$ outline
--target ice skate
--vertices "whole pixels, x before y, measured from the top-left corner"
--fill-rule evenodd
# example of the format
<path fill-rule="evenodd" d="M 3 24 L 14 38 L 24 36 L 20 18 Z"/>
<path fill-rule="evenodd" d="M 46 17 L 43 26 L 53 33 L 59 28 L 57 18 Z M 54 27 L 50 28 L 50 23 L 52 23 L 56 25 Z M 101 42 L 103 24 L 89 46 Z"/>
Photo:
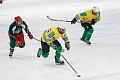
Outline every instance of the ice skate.
<path fill-rule="evenodd" d="M 41 48 L 39 48 L 37 54 L 38 59 L 41 55 L 40 52 Z"/>
<path fill-rule="evenodd" d="M 86 42 L 86 40 L 82 38 L 80 40 L 84 42 Z"/>
<path fill-rule="evenodd" d="M 89 45 L 91 45 L 91 42 L 88 40 L 86 40 L 86 43 Z"/>
<path fill-rule="evenodd" d="M 64 61 L 61 60 L 56 58 L 56 55 L 55 57 L 55 63 L 58 64 L 64 64 Z"/>
<path fill-rule="evenodd" d="M 12 57 L 14 50 L 15 49 L 10 48 L 10 51 L 9 56 Z"/>

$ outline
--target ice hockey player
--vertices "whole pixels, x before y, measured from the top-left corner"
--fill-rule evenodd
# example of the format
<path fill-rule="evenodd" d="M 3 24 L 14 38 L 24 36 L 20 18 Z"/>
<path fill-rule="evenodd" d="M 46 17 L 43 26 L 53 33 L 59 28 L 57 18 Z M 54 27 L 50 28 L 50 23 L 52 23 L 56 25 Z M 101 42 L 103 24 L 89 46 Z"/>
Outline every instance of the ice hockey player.
<path fill-rule="evenodd" d="M 79 20 L 81 21 L 81 26 L 85 29 L 81 39 L 79 40 L 81 40 L 87 43 L 87 44 L 91 44 L 90 40 L 94 30 L 92 26 L 93 25 L 95 25 L 99 20 L 100 22 L 100 14 L 99 7 L 96 6 L 94 7 L 92 9 L 84 11 L 86 12 L 79 13 L 75 16 L 71 22 L 71 24 L 75 24 L 76 21 Z"/>
<path fill-rule="evenodd" d="M 61 53 L 63 49 L 60 42 L 58 40 L 60 37 L 64 40 L 66 49 L 69 50 L 70 48 L 70 41 L 68 40 L 68 36 L 66 35 L 66 31 L 65 24 L 63 23 L 61 23 L 57 26 L 56 26 L 44 31 L 42 34 L 41 39 L 41 47 L 43 48 L 39 48 L 37 55 L 37 57 L 40 57 L 41 55 L 45 58 L 47 58 L 49 54 L 50 50 L 50 46 L 51 47 L 55 50 L 56 50 L 55 55 L 55 63 L 58 64 L 64 64 L 64 61 L 60 60 L 60 58 L 61 54 L 59 53 Z"/>
<path fill-rule="evenodd" d="M 24 22 L 20 16 L 16 16 L 14 19 L 14 23 L 13 21 L 12 23 L 9 27 L 8 36 L 9 34 L 10 42 L 10 51 L 9 56 L 11 57 L 13 55 L 14 49 L 15 47 L 24 48 L 25 45 L 24 34 L 22 30 L 23 28 L 28 35 L 31 40 L 33 37 L 33 36 L 30 31 L 29 32 L 28 26 L 25 21 Z"/>

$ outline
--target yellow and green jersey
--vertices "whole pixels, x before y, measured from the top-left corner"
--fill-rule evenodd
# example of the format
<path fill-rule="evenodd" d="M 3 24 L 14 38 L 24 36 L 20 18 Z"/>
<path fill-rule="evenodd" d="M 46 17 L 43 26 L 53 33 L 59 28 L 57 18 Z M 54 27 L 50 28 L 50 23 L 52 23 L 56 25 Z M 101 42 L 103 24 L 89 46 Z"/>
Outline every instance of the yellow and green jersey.
<path fill-rule="evenodd" d="M 92 19 L 96 19 L 98 23 L 99 20 L 100 22 L 100 13 L 99 11 L 97 15 L 92 14 L 92 10 L 86 10 L 85 12 L 79 13 L 75 16 L 76 20 L 80 20 L 79 19 L 83 22 L 91 23 Z"/>
<path fill-rule="evenodd" d="M 52 42 L 59 39 L 60 37 L 66 42 L 68 42 L 68 35 L 67 37 L 66 33 L 60 34 L 57 26 L 54 27 L 49 29 L 43 32 L 42 37 L 42 41 L 47 43 L 49 46 L 51 43 Z"/>

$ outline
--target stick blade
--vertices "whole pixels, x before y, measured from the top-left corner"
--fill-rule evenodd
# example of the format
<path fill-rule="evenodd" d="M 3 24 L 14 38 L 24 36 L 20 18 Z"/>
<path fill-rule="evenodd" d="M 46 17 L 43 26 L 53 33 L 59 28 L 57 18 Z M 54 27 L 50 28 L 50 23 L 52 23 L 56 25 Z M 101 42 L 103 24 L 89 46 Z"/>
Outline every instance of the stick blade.
<path fill-rule="evenodd" d="M 52 19 L 48 16 L 47 17 L 48 19 Z"/>
<path fill-rule="evenodd" d="M 53 21 L 57 21 L 59 20 L 51 19 L 48 15 L 47 18 Z"/>

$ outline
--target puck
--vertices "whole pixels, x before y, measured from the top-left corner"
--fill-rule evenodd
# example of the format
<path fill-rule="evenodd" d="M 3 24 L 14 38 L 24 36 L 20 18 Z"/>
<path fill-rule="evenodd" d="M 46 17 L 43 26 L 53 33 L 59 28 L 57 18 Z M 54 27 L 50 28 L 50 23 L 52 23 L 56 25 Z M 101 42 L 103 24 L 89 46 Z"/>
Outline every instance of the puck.
<path fill-rule="evenodd" d="M 80 75 L 77 76 L 80 77 Z"/>

